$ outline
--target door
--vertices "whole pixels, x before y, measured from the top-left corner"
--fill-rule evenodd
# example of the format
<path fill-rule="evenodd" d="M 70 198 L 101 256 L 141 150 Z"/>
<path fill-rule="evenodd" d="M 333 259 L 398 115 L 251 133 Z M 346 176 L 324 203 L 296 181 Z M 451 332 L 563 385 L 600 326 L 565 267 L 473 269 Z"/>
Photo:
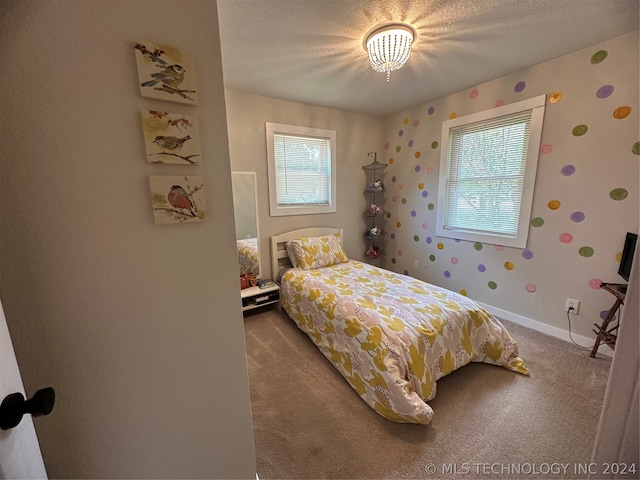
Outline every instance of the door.
<path fill-rule="evenodd" d="M 31 415 L 24 415 L 17 427 L 7 430 L 0 430 L 0 478 L 13 479 L 46 479 L 47 477 Z M 2 306 L 0 300 L 0 402 L 8 395 L 16 392 L 25 393 Z"/>

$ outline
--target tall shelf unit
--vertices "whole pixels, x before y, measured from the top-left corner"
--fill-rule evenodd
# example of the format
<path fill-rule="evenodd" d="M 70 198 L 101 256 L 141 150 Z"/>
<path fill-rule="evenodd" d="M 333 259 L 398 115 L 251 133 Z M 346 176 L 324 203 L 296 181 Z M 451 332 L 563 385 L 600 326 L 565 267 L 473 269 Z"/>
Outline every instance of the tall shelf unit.
<path fill-rule="evenodd" d="M 384 206 L 384 195 L 386 190 L 383 181 L 385 170 L 388 165 L 378 162 L 376 152 L 369 152 L 368 156 L 374 158 L 373 162 L 362 167 L 366 176 L 366 186 L 364 192 L 366 200 L 366 209 L 363 214 L 366 226 L 366 230 L 363 235 L 366 244 L 365 251 L 365 258 L 372 260 L 380 259 L 385 253 L 382 246 L 386 233 L 383 228 L 385 215 Z"/>

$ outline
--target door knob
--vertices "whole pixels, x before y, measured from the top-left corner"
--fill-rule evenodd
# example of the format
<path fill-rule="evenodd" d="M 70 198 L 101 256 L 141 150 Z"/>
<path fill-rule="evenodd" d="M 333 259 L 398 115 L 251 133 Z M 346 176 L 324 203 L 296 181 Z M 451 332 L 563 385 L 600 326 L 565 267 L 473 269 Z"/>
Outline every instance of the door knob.
<path fill-rule="evenodd" d="M 5 397 L 0 406 L 0 429 L 7 430 L 16 427 L 20 422 L 24 414 L 30 414 L 34 417 L 48 415 L 53 409 L 55 401 L 55 392 L 53 388 L 47 387 L 36 392 L 31 399 L 26 401 L 22 393 L 16 392 Z"/>

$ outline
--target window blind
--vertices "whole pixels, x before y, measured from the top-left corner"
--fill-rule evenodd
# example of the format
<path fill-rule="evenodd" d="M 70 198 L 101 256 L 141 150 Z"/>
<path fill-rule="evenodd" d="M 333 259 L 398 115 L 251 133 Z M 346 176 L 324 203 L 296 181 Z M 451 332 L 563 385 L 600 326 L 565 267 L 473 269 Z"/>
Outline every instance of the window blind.
<path fill-rule="evenodd" d="M 330 139 L 273 133 L 276 179 L 277 204 L 286 206 L 305 205 L 329 205 L 331 197 L 331 148 Z"/>
<path fill-rule="evenodd" d="M 474 123 L 450 128 L 449 168 L 447 182 L 447 200 L 444 213 L 444 229 L 476 231 L 515 238 L 517 234 L 522 196 L 532 111 L 526 110 L 520 112 Z"/>

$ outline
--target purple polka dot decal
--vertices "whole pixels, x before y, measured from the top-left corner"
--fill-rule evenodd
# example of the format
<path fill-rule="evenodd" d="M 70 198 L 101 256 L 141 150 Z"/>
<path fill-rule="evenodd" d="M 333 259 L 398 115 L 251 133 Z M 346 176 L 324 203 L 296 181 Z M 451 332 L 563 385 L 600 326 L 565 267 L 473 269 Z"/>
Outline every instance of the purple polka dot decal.
<path fill-rule="evenodd" d="M 574 222 L 578 223 L 584 221 L 586 217 L 584 213 L 580 211 L 574 211 L 570 216 L 571 220 Z"/>
<path fill-rule="evenodd" d="M 520 93 L 526 88 L 526 82 L 522 81 L 520 81 L 515 85 L 514 90 L 515 92 Z"/>
<path fill-rule="evenodd" d="M 417 212 L 414 210 L 411 211 L 411 216 L 414 217 L 417 215 Z"/>
<path fill-rule="evenodd" d="M 609 97 L 614 91 L 614 87 L 611 85 L 604 85 L 597 90 L 596 95 L 597 98 L 602 99 Z"/>
<path fill-rule="evenodd" d="M 391 239 L 395 239 L 396 238 L 395 233 L 391 233 L 390 236 Z"/>
<path fill-rule="evenodd" d="M 522 257 L 525 259 L 529 260 L 533 258 L 534 256 L 533 252 L 530 250 L 524 250 L 522 253 Z"/>
<path fill-rule="evenodd" d="M 420 165 L 416 165 L 414 169 L 416 173 L 420 172 L 421 168 Z"/>
<path fill-rule="evenodd" d="M 428 114 L 432 116 L 435 111 L 435 107 L 431 106 L 428 110 Z"/>
<path fill-rule="evenodd" d="M 445 272 L 444 270 L 444 275 L 446 278 L 450 278 L 451 276 L 451 275 L 450 271 L 446 270 Z"/>
<path fill-rule="evenodd" d="M 483 264 L 479 264 L 477 268 L 479 272 L 483 273 L 486 272 L 486 266 Z"/>
<path fill-rule="evenodd" d="M 424 190 L 426 191 L 422 191 L 422 194 L 421 194 L 423 198 L 427 198 L 428 194 L 428 191 Z"/>
<path fill-rule="evenodd" d="M 431 244 L 432 242 L 432 237 L 428 236 L 427 236 L 425 240 L 427 244 Z"/>
<path fill-rule="evenodd" d="M 412 147 L 414 143 L 413 140 L 410 140 L 407 145 L 408 145 L 409 149 L 410 148 Z"/>
<path fill-rule="evenodd" d="M 393 182 L 394 184 L 397 180 L 397 177 L 395 175 L 391 177 L 392 184 Z"/>
<path fill-rule="evenodd" d="M 564 233 L 559 236 L 559 238 L 560 242 L 566 244 L 571 243 L 573 240 L 573 236 L 569 233 Z"/>
<path fill-rule="evenodd" d="M 565 176 L 570 176 L 574 174 L 576 170 L 576 167 L 573 165 L 565 165 L 561 170 L 561 174 Z"/>
<path fill-rule="evenodd" d="M 398 133 L 398 136 L 402 137 L 404 133 L 404 132 L 401 128 Z"/>

